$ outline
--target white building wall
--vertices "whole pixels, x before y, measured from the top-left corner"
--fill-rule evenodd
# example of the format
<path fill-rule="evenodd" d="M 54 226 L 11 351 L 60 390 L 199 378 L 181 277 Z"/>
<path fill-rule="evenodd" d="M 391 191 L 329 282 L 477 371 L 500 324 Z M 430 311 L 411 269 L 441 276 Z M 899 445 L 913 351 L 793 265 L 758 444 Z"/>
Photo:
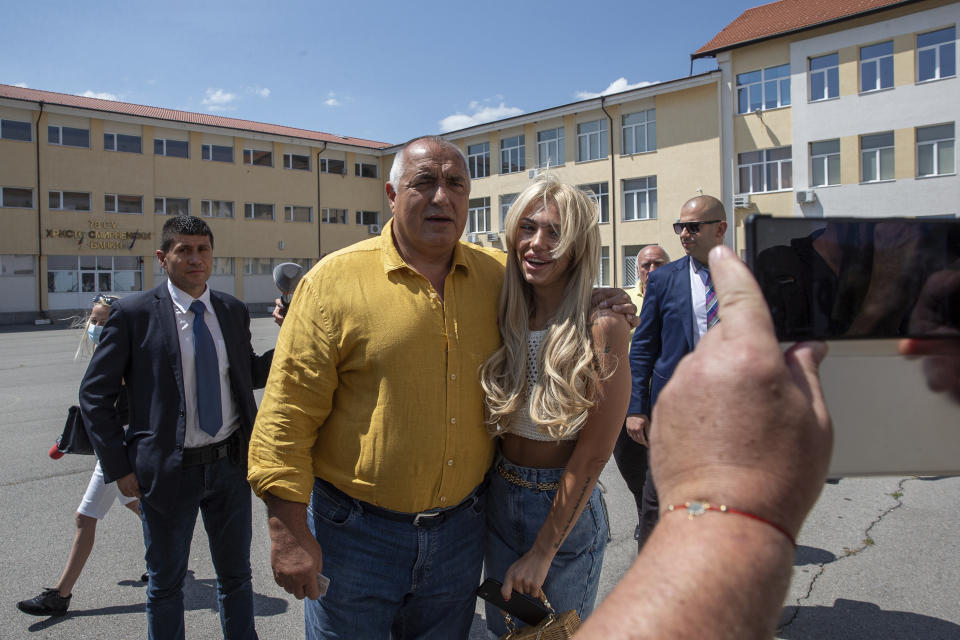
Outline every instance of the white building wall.
<path fill-rule="evenodd" d="M 794 213 L 799 216 L 874 216 L 957 215 L 960 192 L 960 175 L 900 179 L 883 183 L 849 184 L 810 188 L 809 142 L 960 121 L 960 77 L 916 84 L 897 85 L 892 89 L 865 94 L 847 95 L 832 100 L 808 102 L 808 59 L 862 43 L 867 44 L 906 34 L 922 33 L 951 24 L 960 24 L 960 3 L 906 16 L 796 42 L 791 45 L 792 149 L 794 190 L 815 190 L 817 200 L 812 204 L 794 204 Z M 859 157 L 840 159 L 843 166 L 859 166 Z"/>

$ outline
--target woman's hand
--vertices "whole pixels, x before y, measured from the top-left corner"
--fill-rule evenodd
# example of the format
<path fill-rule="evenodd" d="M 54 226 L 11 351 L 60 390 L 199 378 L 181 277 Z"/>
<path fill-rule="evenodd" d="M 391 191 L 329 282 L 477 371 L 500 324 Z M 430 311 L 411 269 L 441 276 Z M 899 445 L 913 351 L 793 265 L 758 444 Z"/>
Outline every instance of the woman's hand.
<path fill-rule="evenodd" d="M 509 567 L 504 578 L 501 594 L 505 600 L 509 600 L 514 590 L 542 600 L 545 598 L 542 587 L 552 562 L 553 554 L 544 554 L 532 549 Z"/>

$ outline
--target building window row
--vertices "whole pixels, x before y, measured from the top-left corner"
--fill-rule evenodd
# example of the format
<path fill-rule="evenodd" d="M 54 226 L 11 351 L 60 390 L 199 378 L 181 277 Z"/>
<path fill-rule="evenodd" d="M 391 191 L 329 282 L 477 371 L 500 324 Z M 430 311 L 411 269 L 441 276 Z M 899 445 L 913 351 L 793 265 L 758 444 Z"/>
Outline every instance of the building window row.
<path fill-rule="evenodd" d="M 32 126 L 30 122 L 26 121 L 20 121 L 8 119 L 0 119 L 0 139 L 32 142 Z"/>
<path fill-rule="evenodd" d="M 756 111 L 772 109 L 791 105 L 790 86 L 790 71 L 789 64 L 785 64 L 739 74 L 736 76 L 738 113 L 744 114 Z"/>
<path fill-rule="evenodd" d="M 189 158 L 189 145 L 188 141 L 182 140 L 154 138 L 154 154 L 162 156 L 185 158 Z"/>
<path fill-rule="evenodd" d="M 47 259 L 47 289 L 49 293 L 70 293 L 125 292 L 142 291 L 143 258 L 138 256 L 62 255 L 49 255 Z"/>
<path fill-rule="evenodd" d="M 738 160 L 739 193 L 758 193 L 778 191 L 792 188 L 792 147 L 784 147 L 739 153 Z"/>

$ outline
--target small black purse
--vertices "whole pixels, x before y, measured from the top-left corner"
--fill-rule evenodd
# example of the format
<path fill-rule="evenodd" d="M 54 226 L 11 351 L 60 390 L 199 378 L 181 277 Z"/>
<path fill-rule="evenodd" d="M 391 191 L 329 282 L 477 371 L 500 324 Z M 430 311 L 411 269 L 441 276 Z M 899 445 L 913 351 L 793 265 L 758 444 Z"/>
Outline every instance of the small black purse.
<path fill-rule="evenodd" d="M 56 449 L 62 453 L 69 454 L 94 455 L 95 453 L 88 436 L 79 406 L 74 405 L 68 408 L 68 415 L 62 433 L 58 438 L 56 444 Z"/>

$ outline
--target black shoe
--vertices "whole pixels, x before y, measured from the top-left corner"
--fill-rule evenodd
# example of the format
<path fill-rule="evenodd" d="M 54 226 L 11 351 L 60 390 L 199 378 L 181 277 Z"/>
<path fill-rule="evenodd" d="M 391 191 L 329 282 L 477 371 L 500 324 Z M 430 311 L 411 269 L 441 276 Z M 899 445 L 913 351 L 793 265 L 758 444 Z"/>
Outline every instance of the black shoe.
<path fill-rule="evenodd" d="M 37 596 L 31 599 L 18 602 L 16 607 L 21 611 L 30 615 L 41 616 L 62 616 L 66 614 L 72 595 L 65 597 L 61 597 L 58 590 L 47 588 Z"/>
<path fill-rule="evenodd" d="M 148 582 L 149 576 L 146 572 L 141 575 L 140 580 L 142 582 Z"/>

